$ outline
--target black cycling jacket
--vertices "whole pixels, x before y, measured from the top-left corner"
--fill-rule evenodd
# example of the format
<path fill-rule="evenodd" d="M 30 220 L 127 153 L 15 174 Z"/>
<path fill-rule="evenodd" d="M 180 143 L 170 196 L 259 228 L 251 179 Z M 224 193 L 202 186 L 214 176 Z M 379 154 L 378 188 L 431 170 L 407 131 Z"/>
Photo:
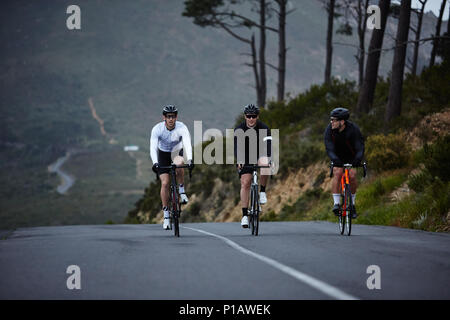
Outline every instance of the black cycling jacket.
<path fill-rule="evenodd" d="M 234 155 L 236 160 L 238 156 L 237 148 L 238 150 L 238 144 L 236 131 L 241 128 L 244 132 L 244 133 L 248 130 L 252 130 L 256 131 L 257 142 L 256 143 L 256 152 L 257 150 L 256 159 L 263 156 L 271 157 L 271 140 L 263 141 L 264 137 L 271 136 L 270 128 L 262 122 L 258 120 L 254 128 L 247 127 L 246 122 L 242 122 L 239 126 L 234 129 L 235 134 L 234 139 Z M 245 137 L 245 164 L 249 164 L 258 163 L 252 161 L 249 156 L 250 152 L 249 141 L 249 137 Z M 260 140 L 263 145 L 264 149 L 262 150 L 259 149 L 260 145 Z M 260 131 L 260 129 L 264 129 L 261 132 Z M 260 132 L 262 135 L 260 138 Z"/>
<path fill-rule="evenodd" d="M 331 129 L 331 124 L 329 124 L 325 131 L 324 138 L 325 145 L 328 156 L 333 161 L 335 166 L 341 166 L 345 163 L 350 163 L 354 165 L 359 165 L 363 158 L 365 149 L 362 135 L 358 126 L 350 121 L 346 121 L 345 129 L 341 132 Z"/>

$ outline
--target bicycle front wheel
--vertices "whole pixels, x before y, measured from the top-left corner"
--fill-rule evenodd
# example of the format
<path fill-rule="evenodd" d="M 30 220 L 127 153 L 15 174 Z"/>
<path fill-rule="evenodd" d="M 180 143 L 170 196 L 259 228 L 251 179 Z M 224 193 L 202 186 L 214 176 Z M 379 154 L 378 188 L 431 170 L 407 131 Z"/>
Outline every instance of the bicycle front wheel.
<path fill-rule="evenodd" d="M 352 226 L 352 216 L 353 212 L 352 207 L 353 209 L 350 187 L 348 187 L 350 186 L 346 187 L 346 201 L 347 205 L 346 210 L 346 231 L 348 236 L 352 235 L 351 234 Z"/>
<path fill-rule="evenodd" d="M 258 193 L 256 193 L 255 209 L 254 214 L 254 226 L 255 230 L 254 235 L 257 236 L 259 232 L 259 225 L 260 207 Z"/>
<path fill-rule="evenodd" d="M 179 207 L 180 209 L 179 199 L 177 194 L 176 189 L 173 188 L 172 193 L 173 202 L 172 205 L 172 213 L 174 228 L 174 235 L 177 237 L 179 237 Z"/>
<path fill-rule="evenodd" d="M 252 185 L 251 189 L 250 202 L 249 222 L 251 230 L 251 234 L 254 235 L 255 233 L 255 206 L 254 206 L 256 194 L 255 193 L 255 189 Z"/>
<path fill-rule="evenodd" d="M 338 217 L 338 221 L 339 231 L 341 235 L 343 235 L 345 230 L 346 218 L 345 214 L 346 214 L 345 210 L 346 206 L 345 199 L 346 199 L 343 195 L 342 198 L 342 206 Z"/>

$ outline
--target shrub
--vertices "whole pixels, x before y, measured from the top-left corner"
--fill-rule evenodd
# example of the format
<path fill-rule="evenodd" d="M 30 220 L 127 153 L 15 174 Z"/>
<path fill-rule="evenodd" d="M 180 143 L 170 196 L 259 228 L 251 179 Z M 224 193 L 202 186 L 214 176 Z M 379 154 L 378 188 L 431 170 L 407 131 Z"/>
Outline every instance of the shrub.
<path fill-rule="evenodd" d="M 450 169 L 449 165 L 450 161 L 450 135 L 446 135 L 445 137 L 439 137 L 437 141 L 432 145 L 430 146 L 426 144 L 424 146 L 424 164 L 426 168 L 430 173 L 434 177 L 439 177 L 441 180 L 446 182 L 450 180 Z"/>
<path fill-rule="evenodd" d="M 400 168 L 407 166 L 409 162 L 411 154 L 411 149 L 409 145 L 405 143 L 405 134 L 401 133 L 396 134 L 391 134 L 387 135 L 381 134 L 371 136 L 367 139 L 366 148 L 366 157 L 370 168 L 379 171 Z"/>
<path fill-rule="evenodd" d="M 421 172 L 420 173 L 411 175 L 409 178 L 408 183 L 407 181 L 409 188 L 410 188 L 416 192 L 423 192 L 426 186 L 427 186 L 432 182 L 432 178 L 427 170 L 425 170 Z"/>

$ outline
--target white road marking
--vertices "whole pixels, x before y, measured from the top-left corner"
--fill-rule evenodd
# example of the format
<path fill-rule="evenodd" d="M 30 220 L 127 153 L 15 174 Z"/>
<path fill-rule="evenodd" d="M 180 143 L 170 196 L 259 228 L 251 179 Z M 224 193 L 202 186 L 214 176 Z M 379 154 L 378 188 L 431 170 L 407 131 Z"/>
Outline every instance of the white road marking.
<path fill-rule="evenodd" d="M 348 294 L 339 289 L 328 284 L 324 282 L 299 271 L 283 264 L 275 260 L 270 258 L 251 251 L 243 247 L 229 239 L 225 237 L 215 234 L 199 229 L 183 226 L 181 227 L 184 228 L 199 232 L 210 236 L 215 237 L 223 241 L 232 247 L 241 252 L 257 259 L 283 272 L 308 285 L 314 288 L 335 299 L 342 300 L 359 300 L 358 298 Z"/>

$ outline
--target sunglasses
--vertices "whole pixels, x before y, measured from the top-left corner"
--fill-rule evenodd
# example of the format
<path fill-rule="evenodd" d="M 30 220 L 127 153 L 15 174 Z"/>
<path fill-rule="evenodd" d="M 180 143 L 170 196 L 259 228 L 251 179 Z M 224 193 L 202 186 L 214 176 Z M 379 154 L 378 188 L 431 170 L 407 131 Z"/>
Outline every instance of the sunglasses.
<path fill-rule="evenodd" d="M 255 119 L 259 116 L 257 115 L 245 115 L 246 118 L 251 119 L 249 118 L 254 119 Z"/>
<path fill-rule="evenodd" d="M 330 118 L 330 121 L 333 122 L 339 121 L 339 119 L 334 118 Z"/>
<path fill-rule="evenodd" d="M 168 119 L 174 119 L 178 116 L 176 115 L 166 115 L 165 117 Z"/>

